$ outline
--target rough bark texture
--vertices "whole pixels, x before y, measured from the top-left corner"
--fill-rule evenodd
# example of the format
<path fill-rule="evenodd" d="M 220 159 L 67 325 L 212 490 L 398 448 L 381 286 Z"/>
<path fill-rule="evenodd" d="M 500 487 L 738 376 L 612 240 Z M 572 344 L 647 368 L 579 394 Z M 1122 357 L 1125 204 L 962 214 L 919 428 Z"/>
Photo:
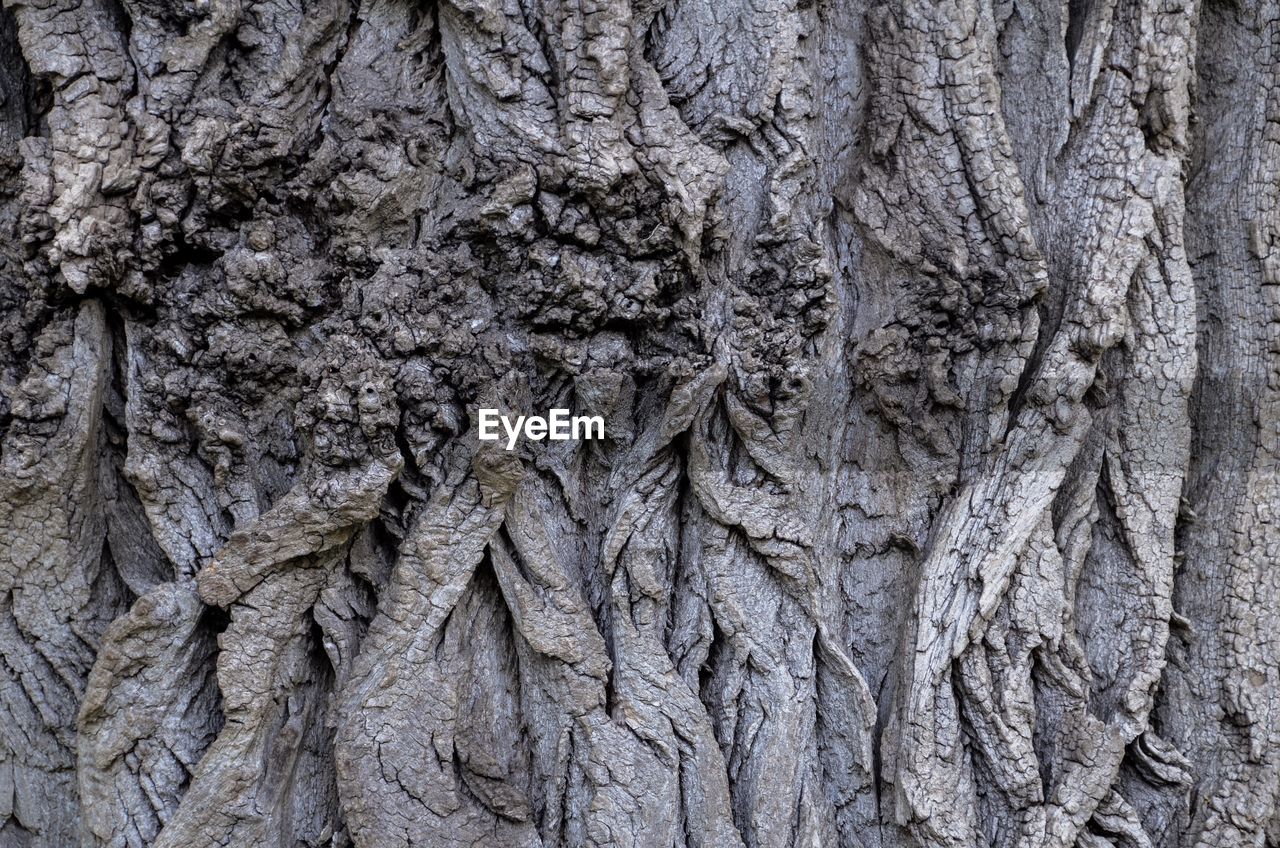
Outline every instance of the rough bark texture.
<path fill-rule="evenodd" d="M 0 28 L 0 848 L 543 846 L 953 848 L 1262 848 L 1280 838 L 1280 0 L 5 0 Z M 481 443 L 474 420 L 481 406 L 528 414 L 560 406 L 606 418 L 605 441 Z"/>

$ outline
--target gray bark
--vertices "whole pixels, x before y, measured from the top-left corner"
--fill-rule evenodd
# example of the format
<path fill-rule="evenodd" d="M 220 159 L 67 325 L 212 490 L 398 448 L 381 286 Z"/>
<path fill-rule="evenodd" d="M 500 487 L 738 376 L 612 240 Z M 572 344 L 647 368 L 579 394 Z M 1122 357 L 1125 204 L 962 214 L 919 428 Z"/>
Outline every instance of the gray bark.
<path fill-rule="evenodd" d="M 0 48 L 0 848 L 541 846 L 963 848 L 1255 848 L 1280 842 L 1280 0 L 440 0 L 3 0 Z M 475 417 L 482 406 L 523 414 L 561 407 L 606 419 L 604 441 L 480 442 Z"/>

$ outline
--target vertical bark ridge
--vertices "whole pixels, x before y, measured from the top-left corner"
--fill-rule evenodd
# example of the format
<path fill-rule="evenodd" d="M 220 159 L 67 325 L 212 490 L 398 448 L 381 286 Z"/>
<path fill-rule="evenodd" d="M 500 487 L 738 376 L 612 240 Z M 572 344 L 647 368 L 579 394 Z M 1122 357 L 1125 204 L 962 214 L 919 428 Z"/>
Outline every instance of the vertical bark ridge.
<path fill-rule="evenodd" d="M 980 819 L 993 823 L 1014 820 L 1027 841 L 1038 845 L 1050 833 L 1069 843 L 1087 818 L 1090 802 L 1075 785 L 1106 786 L 1097 771 L 1115 773 L 1123 746 L 1141 731 L 1163 660 L 1172 567 L 1172 520 L 1187 449 L 1185 400 L 1194 363 L 1190 350 L 1189 276 L 1180 243 L 1181 195 L 1167 178 L 1153 190 L 1131 182 L 1120 195 L 1094 201 L 1076 211 L 1086 242 L 1076 242 L 1081 269 L 1065 268 L 1065 311 L 1033 361 L 1023 365 L 1036 329 L 1035 313 L 1026 316 L 1023 350 L 1012 347 L 984 367 L 1016 377 L 1023 366 L 1031 369 L 1006 425 L 991 394 L 976 395 L 983 418 L 967 429 L 956 495 L 941 508 L 925 553 L 905 688 L 895 731 L 901 738 L 896 772 L 902 823 L 912 825 L 922 840 L 969 845 L 975 838 L 979 795 L 988 806 Z M 1026 661 L 1008 657 L 1007 634 L 993 639 L 988 623 L 1008 594 L 1009 584 L 1092 421 L 1084 396 L 1093 384 L 1103 353 L 1118 343 L 1133 319 L 1154 335 L 1150 308 L 1138 303 L 1136 317 L 1124 306 L 1134 278 L 1154 275 L 1141 269 L 1148 249 L 1176 290 L 1158 302 L 1167 326 L 1159 328 L 1159 340 L 1173 344 L 1171 351 L 1156 351 L 1166 385 L 1158 401 L 1170 452 L 1155 456 L 1137 469 L 1157 506 L 1134 502 L 1127 494 L 1126 470 L 1109 463 L 1132 549 L 1155 605 L 1135 638 L 1144 657 L 1121 706 L 1111 754 L 1094 759 L 1087 776 L 1064 774 L 1061 785 L 1042 787 L 1034 748 Z M 1125 77 L 1113 68 L 1095 89 L 1098 99 L 1083 113 L 1062 155 L 1075 158 L 1076 173 L 1095 172 L 1095 186 L 1114 181 L 1128 159 L 1151 157 L 1156 174 L 1178 168 L 1184 143 L 1187 76 L 1170 70 L 1144 37 L 1155 25 L 1185 40 L 1187 8 L 1172 8 L 1163 17 L 1138 14 L 1115 28 L 1109 50 L 1134 70 Z M 978 792 L 967 750 L 975 740 L 1003 800 Z M 1004 704 L 994 699 L 996 671 L 1021 663 L 1024 670 Z M 1129 103 L 1143 100 L 1164 119 L 1150 151 L 1146 116 Z M 1031 263 L 1038 256 L 1025 208 L 1015 218 Z M 994 42 L 991 17 L 974 17 L 987 57 Z M 1008 154 L 1003 172 L 1012 198 L 1024 195 Z M 956 658 L 960 659 L 962 698 L 955 703 L 948 682 Z M 934 120 L 925 140 L 947 131 L 946 110 L 934 107 Z M 887 26 L 915 46 L 913 26 L 894 17 Z M 1137 397 L 1139 381 L 1157 382 L 1142 372 L 1124 385 Z M 934 262 L 899 253 L 900 258 L 932 272 Z M 989 66 L 976 79 L 993 89 L 996 79 Z M 863 216 L 874 229 L 876 206 L 866 200 Z M 890 240 L 896 248 L 924 240 L 908 235 Z M 958 156 L 965 163 L 965 133 L 956 132 Z M 1020 612 L 1033 612 L 1035 604 L 1025 596 L 1019 599 Z M 1048 267 L 1051 282 L 1061 265 L 1050 256 Z M 960 53 L 971 61 L 980 61 L 981 49 Z M 1133 343 L 1139 351 L 1156 341 L 1138 338 Z M 897 124 L 897 144 L 912 138 Z M 979 220 L 1001 222 L 998 212 Z M 975 31 L 960 24 L 954 33 Z"/>
<path fill-rule="evenodd" d="M 1276 428 L 1276 276 L 1273 244 L 1276 227 L 1275 157 L 1277 8 L 1267 4 L 1246 10 L 1207 3 L 1202 13 L 1201 32 L 1205 43 L 1198 89 L 1201 125 L 1189 195 L 1188 241 L 1198 285 L 1200 370 L 1194 407 L 1195 434 L 1187 497 L 1178 534 L 1186 565 L 1177 577 L 1177 606 L 1190 622 L 1191 633 L 1177 644 L 1175 663 L 1167 671 L 1160 715 L 1171 739 L 1185 750 L 1197 772 L 1212 776 L 1197 786 L 1195 808 L 1181 814 L 1189 845 L 1255 844 L 1273 838 L 1277 791 L 1277 649 L 1274 605 L 1256 603 L 1273 589 L 1274 577 L 1269 564 L 1277 544 L 1274 522 L 1267 518 L 1277 497 Z M 1224 67 L 1225 51 L 1252 58 L 1237 70 Z"/>
<path fill-rule="evenodd" d="M 75 789 L 75 715 L 104 630 L 127 604 L 127 591 L 103 556 L 107 527 L 99 485 L 100 426 L 103 399 L 110 373 L 110 343 L 103 306 L 95 301 L 65 310 L 37 336 L 28 374 L 12 391 L 3 447 L 3 510 L 0 517 L 6 543 L 0 549 L 0 625 L 4 634 L 2 658 L 4 723 L 4 824 L 0 832 L 7 839 L 67 844 L 76 838 L 78 802 Z"/>

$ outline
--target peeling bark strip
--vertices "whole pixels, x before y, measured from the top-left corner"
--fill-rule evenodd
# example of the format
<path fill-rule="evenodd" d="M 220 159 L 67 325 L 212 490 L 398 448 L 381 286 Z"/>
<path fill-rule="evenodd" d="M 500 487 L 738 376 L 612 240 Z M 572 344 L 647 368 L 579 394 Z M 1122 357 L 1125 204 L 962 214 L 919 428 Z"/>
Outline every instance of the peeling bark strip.
<path fill-rule="evenodd" d="M 0 416 L 0 848 L 322 848 L 814 848 L 1258 848 L 1280 839 L 1280 0 L 868 0 L 864 2 L 564 0 L 7 0 L 0 15 Z"/>

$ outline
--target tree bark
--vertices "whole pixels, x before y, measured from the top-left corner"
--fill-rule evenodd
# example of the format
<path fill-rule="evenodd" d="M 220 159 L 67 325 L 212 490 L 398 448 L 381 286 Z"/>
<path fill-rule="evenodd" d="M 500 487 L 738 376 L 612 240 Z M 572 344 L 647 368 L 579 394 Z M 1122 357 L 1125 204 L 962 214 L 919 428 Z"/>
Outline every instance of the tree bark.
<path fill-rule="evenodd" d="M 1280 845 L 1280 0 L 652 0 L 4 0 L 0 38 L 0 848 L 541 846 L 953 848 L 1230 848 Z M 604 440 L 485 442 L 476 437 L 479 408 L 526 416 L 558 407 L 605 418 Z"/>

